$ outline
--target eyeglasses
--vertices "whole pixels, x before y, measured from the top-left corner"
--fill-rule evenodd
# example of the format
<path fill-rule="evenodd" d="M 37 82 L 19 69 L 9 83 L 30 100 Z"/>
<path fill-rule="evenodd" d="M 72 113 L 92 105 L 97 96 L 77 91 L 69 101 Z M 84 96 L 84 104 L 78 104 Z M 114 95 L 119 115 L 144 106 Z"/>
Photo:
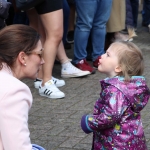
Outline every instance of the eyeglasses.
<path fill-rule="evenodd" d="M 28 54 L 35 54 L 39 56 L 41 60 L 43 58 L 42 55 L 42 53 L 43 49 L 39 50 L 41 51 L 30 51 L 25 53 Z"/>

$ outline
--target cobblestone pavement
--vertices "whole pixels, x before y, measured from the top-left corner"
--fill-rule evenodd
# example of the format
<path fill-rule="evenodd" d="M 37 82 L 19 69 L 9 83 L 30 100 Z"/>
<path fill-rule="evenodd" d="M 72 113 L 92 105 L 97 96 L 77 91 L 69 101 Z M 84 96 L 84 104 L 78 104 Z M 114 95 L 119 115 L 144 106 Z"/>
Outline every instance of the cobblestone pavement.
<path fill-rule="evenodd" d="M 100 88 L 99 84 L 99 80 L 100 80 L 106 77 L 97 71 L 96 74 L 92 75 L 82 78 L 73 78 L 65 79 L 66 85 L 60 88 L 67 96 L 63 99 L 55 99 L 55 100 L 42 97 L 39 96 L 38 90 L 33 87 L 33 81 L 29 80 L 24 81 L 30 88 L 33 95 L 34 101 L 31 110 L 29 114 L 29 127 L 31 134 L 31 138 L 32 142 L 40 145 L 46 148 L 46 150 L 91 150 L 92 134 L 87 135 L 83 133 L 80 127 L 80 120 L 82 115 L 88 113 L 92 113 L 93 107 L 95 101 L 99 96 Z M 137 32 L 138 37 L 134 38 L 133 42 L 137 44 L 141 48 L 144 55 L 145 63 L 145 70 L 144 75 L 147 80 L 149 88 L 150 86 L 150 35 L 147 28 L 141 26 L 141 22 L 139 22 L 139 26 Z M 149 115 L 150 107 L 150 101 L 142 112 L 142 117 L 144 129 L 148 147 L 150 148 L 150 113 Z M 55 64 L 54 69 L 54 76 L 60 79 L 60 71 L 61 67 L 59 64 Z M 73 50 L 66 50 L 67 54 L 71 59 L 73 56 Z"/>

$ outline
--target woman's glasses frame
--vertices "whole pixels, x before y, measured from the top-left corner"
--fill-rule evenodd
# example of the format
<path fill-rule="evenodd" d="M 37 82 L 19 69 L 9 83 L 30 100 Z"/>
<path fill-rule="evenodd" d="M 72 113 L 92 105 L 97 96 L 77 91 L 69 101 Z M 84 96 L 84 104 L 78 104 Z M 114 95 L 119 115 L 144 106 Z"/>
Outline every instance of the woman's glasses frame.
<path fill-rule="evenodd" d="M 43 58 L 42 55 L 43 51 L 43 47 L 40 51 L 29 51 L 25 53 L 28 54 L 34 54 L 39 56 L 41 60 Z"/>

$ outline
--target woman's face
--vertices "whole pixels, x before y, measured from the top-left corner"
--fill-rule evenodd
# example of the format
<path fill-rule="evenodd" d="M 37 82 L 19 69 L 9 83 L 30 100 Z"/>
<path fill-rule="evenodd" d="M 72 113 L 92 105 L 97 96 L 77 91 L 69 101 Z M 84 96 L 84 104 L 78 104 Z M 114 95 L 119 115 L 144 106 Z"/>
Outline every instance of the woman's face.
<path fill-rule="evenodd" d="M 37 44 L 37 47 L 33 50 L 32 51 L 28 56 L 27 54 L 26 63 L 25 69 L 24 71 L 24 75 L 26 78 L 30 78 L 33 79 L 37 78 L 38 73 L 41 67 L 41 65 L 45 63 L 42 57 L 43 50 L 42 45 L 40 39 Z"/>

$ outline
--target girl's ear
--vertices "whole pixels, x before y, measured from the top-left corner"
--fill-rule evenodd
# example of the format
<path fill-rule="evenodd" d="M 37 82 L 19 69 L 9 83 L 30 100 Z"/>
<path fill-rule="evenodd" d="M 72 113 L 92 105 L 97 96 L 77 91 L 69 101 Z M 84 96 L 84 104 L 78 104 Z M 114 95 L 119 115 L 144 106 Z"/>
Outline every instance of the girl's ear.
<path fill-rule="evenodd" d="M 21 52 L 19 53 L 17 58 L 19 62 L 23 65 L 27 64 L 26 63 L 26 57 L 27 57 L 25 53 L 23 52 Z"/>
<path fill-rule="evenodd" d="M 120 65 L 115 68 L 115 72 L 118 73 L 122 72 L 122 69 Z"/>

